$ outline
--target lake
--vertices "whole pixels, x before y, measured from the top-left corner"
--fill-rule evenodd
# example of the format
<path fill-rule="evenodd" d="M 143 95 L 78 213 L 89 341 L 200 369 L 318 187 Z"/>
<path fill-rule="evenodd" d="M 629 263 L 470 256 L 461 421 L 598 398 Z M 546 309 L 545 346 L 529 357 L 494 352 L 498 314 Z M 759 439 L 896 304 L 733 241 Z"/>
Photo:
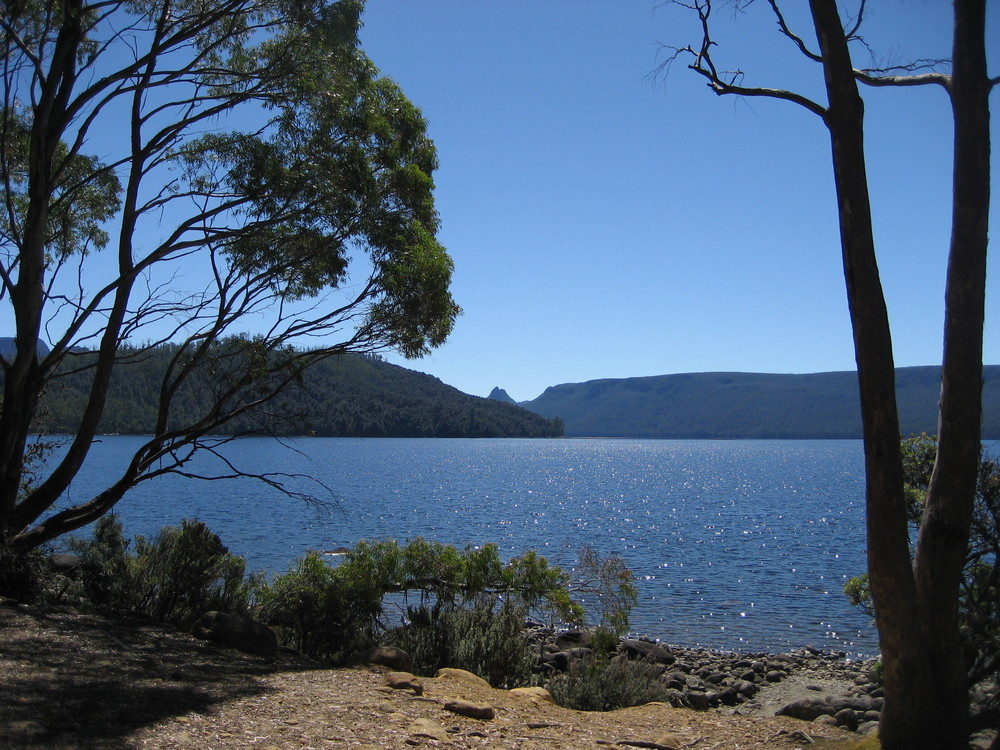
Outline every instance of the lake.
<path fill-rule="evenodd" d="M 505 558 L 536 548 L 554 564 L 572 568 L 581 543 L 623 558 L 636 576 L 640 600 L 630 619 L 633 631 L 676 645 L 774 652 L 805 645 L 869 655 L 877 652 L 877 636 L 869 620 L 849 605 L 841 590 L 846 579 L 865 570 L 863 457 L 861 441 L 784 441 L 432 439 L 301 439 L 285 441 L 253 437 L 228 444 L 225 455 L 242 469 L 304 475 L 287 479 L 288 487 L 335 501 L 332 507 L 319 507 L 289 498 L 255 480 L 204 481 L 166 476 L 137 487 L 116 508 L 127 534 L 149 535 L 184 518 L 202 519 L 253 570 L 284 572 L 309 549 L 328 550 L 363 539 L 423 537 L 461 547 L 496 542 Z M 92 457 L 71 488 L 68 501 L 82 502 L 125 461 L 142 437 L 106 437 L 95 446 Z M 211 458 L 200 465 L 211 471 Z"/>

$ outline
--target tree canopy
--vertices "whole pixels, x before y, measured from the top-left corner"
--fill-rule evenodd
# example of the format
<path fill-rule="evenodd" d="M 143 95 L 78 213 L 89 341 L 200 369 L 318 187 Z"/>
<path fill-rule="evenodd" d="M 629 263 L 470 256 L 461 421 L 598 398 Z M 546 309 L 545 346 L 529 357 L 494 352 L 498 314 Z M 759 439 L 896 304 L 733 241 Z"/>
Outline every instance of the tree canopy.
<path fill-rule="evenodd" d="M 0 540 L 25 550 L 91 521 L 109 510 L 132 485 L 182 463 L 189 450 L 236 416 L 267 404 L 310 365 L 334 354 L 396 349 L 413 358 L 444 342 L 459 311 L 449 291 L 453 263 L 435 236 L 439 227 L 432 194 L 436 154 L 419 111 L 392 81 L 382 77 L 357 43 L 364 3 L 357 0 L 13 0 L 0 20 L 4 38 L 3 100 L 0 104 L 0 299 L 13 323 L 17 354 L 0 360 L 5 375 L 0 430 Z M 95 498 L 46 516 L 78 471 L 101 421 L 113 372 L 123 363 L 139 361 L 168 341 L 173 353 L 156 391 L 155 430 L 124 473 Z M 66 374 L 69 355 L 84 349 L 96 353 L 69 366 L 88 368 L 89 388 L 81 397 L 81 423 L 68 449 L 43 480 L 26 488 L 22 479 L 40 399 L 52 378 Z M 175 397 L 196 377 L 211 382 L 211 397 L 181 423 L 172 416 Z M 35 345 L 42 339 L 50 345 L 44 355 Z"/>

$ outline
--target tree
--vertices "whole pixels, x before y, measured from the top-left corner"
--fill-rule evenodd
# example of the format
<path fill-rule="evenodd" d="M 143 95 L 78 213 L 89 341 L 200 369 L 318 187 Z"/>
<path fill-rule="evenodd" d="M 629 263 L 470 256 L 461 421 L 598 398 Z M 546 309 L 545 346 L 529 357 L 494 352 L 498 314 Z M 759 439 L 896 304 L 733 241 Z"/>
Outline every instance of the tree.
<path fill-rule="evenodd" d="M 973 688 L 985 681 L 995 682 L 1000 675 L 1000 462 L 984 454 L 980 459 L 976 494 L 971 522 L 969 543 L 964 563 L 959 606 L 960 625 L 967 687 Z M 901 445 L 908 521 L 914 534 L 918 532 L 924 513 L 926 496 L 933 473 L 937 450 L 937 439 L 926 434 L 902 440 Z M 870 616 L 874 616 L 868 575 L 861 575 L 850 578 L 844 588 L 849 601 Z M 997 721 L 998 700 L 976 707 L 970 716 L 973 731 L 995 725 Z"/>
<path fill-rule="evenodd" d="M 166 472 L 182 472 L 195 450 L 216 450 L 221 440 L 210 435 L 236 415 L 257 414 L 266 420 L 269 403 L 310 365 L 340 352 L 396 349 L 413 358 L 444 342 L 459 311 L 449 292 L 452 262 L 435 237 L 438 225 L 432 194 L 436 155 L 420 113 L 392 81 L 383 78 L 358 46 L 362 0 L 7 0 L 0 25 L 4 35 L 3 100 L 0 104 L 0 254 L 0 298 L 14 322 L 17 354 L 1 361 L 4 378 L 0 431 L 0 544 L 24 552 L 106 514 L 136 484 Z M 112 373 L 145 358 L 166 341 L 174 350 L 160 377 L 154 433 L 101 493 L 69 508 L 57 505 L 94 441 Z M 78 369 L 89 373 L 80 426 L 43 480 L 22 488 L 41 394 Z M 196 380 L 208 386 L 212 397 L 179 422 L 174 401 Z M 43 355 L 35 345 L 44 335 L 52 348 Z M 281 476 L 257 472 L 259 477 L 280 486 Z"/>
<path fill-rule="evenodd" d="M 819 117 L 830 133 L 844 269 L 857 361 L 865 448 L 868 567 L 885 672 L 885 701 L 879 730 L 884 748 L 960 748 L 967 742 L 968 704 L 958 620 L 958 602 L 976 484 L 980 445 L 983 329 L 990 177 L 989 94 L 998 81 L 987 76 L 985 45 L 985 0 L 955 0 L 953 50 L 949 75 L 919 64 L 887 69 L 855 69 L 849 45 L 864 42 L 860 34 L 866 3 L 860 0 L 850 25 L 843 26 L 835 0 L 809 0 L 818 49 L 792 30 L 776 0 L 767 1 L 782 33 L 807 59 L 822 65 L 827 99 L 826 105 L 790 90 L 744 86 L 742 72 L 729 73 L 717 66 L 710 24 L 712 0 L 677 1 L 699 18 L 703 34 L 700 45 L 674 49 L 671 61 L 686 56 L 690 68 L 707 79 L 716 94 L 773 98 L 793 102 Z M 948 93 L 955 121 L 954 150 L 953 220 L 945 294 L 945 320 L 938 449 L 913 561 L 910 556 L 890 329 L 875 253 L 864 150 L 864 108 L 858 83 L 873 86 L 939 85 Z"/>

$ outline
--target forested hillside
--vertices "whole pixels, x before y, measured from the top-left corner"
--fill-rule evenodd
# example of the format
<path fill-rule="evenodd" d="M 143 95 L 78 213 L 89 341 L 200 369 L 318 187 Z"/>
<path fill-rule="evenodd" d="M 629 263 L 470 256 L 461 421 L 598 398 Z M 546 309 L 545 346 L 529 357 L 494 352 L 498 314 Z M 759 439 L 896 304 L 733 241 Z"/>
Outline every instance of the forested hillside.
<path fill-rule="evenodd" d="M 861 438 L 861 427 L 857 377 L 853 371 L 797 375 L 737 373 L 695 373 L 636 378 L 599 380 L 549 387 L 538 399 L 520 404 L 544 416 L 562 418 L 567 436 L 608 437 L 714 438 Z M 902 434 L 935 433 L 940 385 L 940 367 L 914 367 L 897 369 L 898 404 Z M 1000 439 L 1000 366 L 984 367 L 983 436 L 987 439 Z"/>
<path fill-rule="evenodd" d="M 263 432 L 290 435 L 389 437 L 549 437 L 562 435 L 561 421 L 541 417 L 518 406 L 467 395 L 431 376 L 383 362 L 378 358 L 359 355 L 345 355 L 318 362 L 304 372 L 300 380 L 269 405 L 227 425 L 226 433 Z M 147 434 L 154 428 L 162 374 L 175 348 L 165 345 L 144 361 L 119 364 L 115 371 L 100 431 L 105 434 Z M 74 432 L 83 408 L 89 380 L 85 371 L 63 375 L 55 380 L 43 399 L 43 417 L 37 428 L 50 433 Z M 192 420 L 210 406 L 216 373 L 206 372 L 174 397 L 172 424 Z M 93 354 L 80 353 L 68 358 L 77 369 Z"/>

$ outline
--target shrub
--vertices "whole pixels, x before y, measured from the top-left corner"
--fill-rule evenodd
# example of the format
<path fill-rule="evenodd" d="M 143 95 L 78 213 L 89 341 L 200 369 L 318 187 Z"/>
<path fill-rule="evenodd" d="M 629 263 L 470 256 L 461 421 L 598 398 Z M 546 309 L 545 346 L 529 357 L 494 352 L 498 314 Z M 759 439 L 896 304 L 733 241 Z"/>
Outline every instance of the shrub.
<path fill-rule="evenodd" d="M 408 609 L 409 624 L 388 634 L 388 642 L 405 650 L 413 658 L 415 671 L 419 674 L 431 675 L 444 666 L 465 669 L 485 678 L 494 687 L 506 689 L 527 684 L 530 679 L 533 655 L 524 624 L 527 613 L 526 607 L 503 602 L 497 609 L 484 600 L 469 608 L 422 606 Z"/>
<path fill-rule="evenodd" d="M 47 569 L 44 558 L 36 550 L 26 554 L 12 549 L 0 542 L 0 596 L 9 597 L 21 602 L 34 602 L 42 598 L 46 587 Z"/>
<path fill-rule="evenodd" d="M 548 682 L 546 686 L 556 703 L 571 710 L 605 711 L 634 706 L 656 701 L 669 702 L 668 688 L 660 678 L 662 670 L 659 666 L 647 661 L 616 657 L 609 659 L 594 658 L 580 661 L 573 665 L 567 673 L 554 675 Z"/>
<path fill-rule="evenodd" d="M 497 610 L 481 605 L 474 608 L 452 612 L 453 646 L 449 665 L 471 671 L 487 680 L 493 687 L 507 689 L 528 684 L 534 660 L 530 642 L 525 629 L 526 607 L 504 603 Z"/>
<path fill-rule="evenodd" d="M 576 571 L 578 580 L 574 582 L 573 591 L 582 593 L 589 608 L 599 616 L 597 636 L 608 652 L 617 645 L 617 641 L 628 631 L 630 612 L 637 602 L 637 592 L 632 573 L 619 555 L 600 556 L 591 545 L 584 544 L 580 549 L 578 566 Z M 614 644 L 606 649 L 610 642 Z"/>
<path fill-rule="evenodd" d="M 326 564 L 317 552 L 309 552 L 294 568 L 262 588 L 259 593 L 257 614 L 261 621 L 275 629 L 280 642 L 317 659 L 338 664 L 373 643 L 377 618 L 381 611 L 381 590 L 364 581 L 355 581 L 360 585 L 352 586 L 337 569 Z"/>
<path fill-rule="evenodd" d="M 528 679 L 528 658 L 523 626 L 527 612 L 546 608 L 567 621 L 578 622 L 583 609 L 570 597 L 568 575 L 532 551 L 502 564 L 496 544 L 463 549 L 418 538 L 401 545 L 393 540 L 359 541 L 335 567 L 327 564 L 315 553 L 310 553 L 294 568 L 258 593 L 260 619 L 277 630 L 281 641 L 323 661 L 341 662 L 375 641 L 389 641 L 407 650 L 425 675 L 442 666 L 457 666 L 475 671 L 500 685 Z M 399 621 L 387 621 L 386 601 L 399 607 Z M 407 606 L 408 596 L 419 596 L 418 605 Z"/>
<path fill-rule="evenodd" d="M 207 611 L 216 610 L 245 615 L 249 610 L 257 580 L 245 577 L 244 560 L 230 554 L 219 538 L 199 521 L 183 520 L 181 527 L 165 527 L 150 542 L 140 536 L 134 539 L 134 554 L 129 553 L 130 544 L 123 536 L 120 523 L 111 515 L 98 520 L 93 540 L 82 542 L 74 541 L 73 546 L 84 558 L 84 587 L 93 602 L 104 609 L 143 615 L 161 621 L 187 626 Z"/>

